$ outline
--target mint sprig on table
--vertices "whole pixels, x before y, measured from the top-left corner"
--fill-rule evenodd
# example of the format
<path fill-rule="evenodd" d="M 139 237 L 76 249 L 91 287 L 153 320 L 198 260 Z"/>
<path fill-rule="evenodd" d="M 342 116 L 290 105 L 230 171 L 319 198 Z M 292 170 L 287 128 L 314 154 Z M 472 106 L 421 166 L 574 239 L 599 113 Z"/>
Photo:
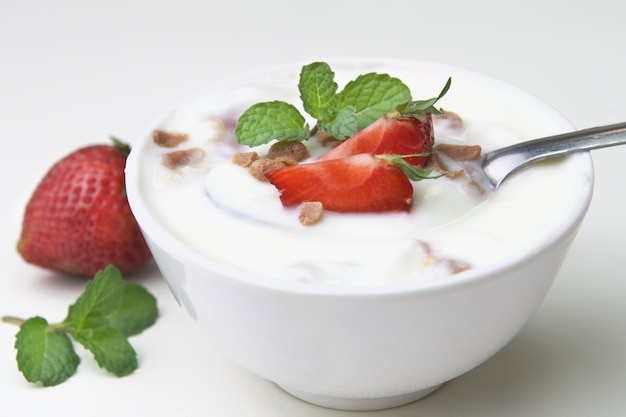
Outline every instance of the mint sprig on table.
<path fill-rule="evenodd" d="M 369 73 L 362 75 L 347 83 L 341 92 L 335 80 L 335 74 L 326 62 L 315 62 L 302 67 L 298 87 L 304 110 L 317 121 L 316 129 L 338 139 L 345 139 L 372 123 L 381 116 L 401 105 L 411 102 L 410 90 L 402 81 L 387 74 Z M 235 132 L 238 142 L 243 145 L 256 146 L 266 144 L 273 140 L 300 141 L 310 138 L 312 131 L 305 118 L 294 105 L 281 101 L 270 101 L 255 104 L 250 107 L 239 117 Z"/>
<path fill-rule="evenodd" d="M 158 316 L 156 299 L 143 287 L 138 284 L 124 280 L 119 270 L 115 266 L 111 265 L 97 273 L 86 285 L 85 290 L 69 308 L 67 316 L 61 323 L 49 324 L 47 320 L 38 316 L 24 320 L 12 317 L 3 317 L 2 321 L 19 325 L 19 329 L 15 341 L 18 368 L 29 382 L 50 386 L 58 385 L 74 375 L 81 360 L 74 350 L 72 339 L 90 351 L 100 367 L 119 377 L 132 373 L 138 367 L 137 354 L 128 341 L 128 337 L 138 334 L 155 323 Z"/>

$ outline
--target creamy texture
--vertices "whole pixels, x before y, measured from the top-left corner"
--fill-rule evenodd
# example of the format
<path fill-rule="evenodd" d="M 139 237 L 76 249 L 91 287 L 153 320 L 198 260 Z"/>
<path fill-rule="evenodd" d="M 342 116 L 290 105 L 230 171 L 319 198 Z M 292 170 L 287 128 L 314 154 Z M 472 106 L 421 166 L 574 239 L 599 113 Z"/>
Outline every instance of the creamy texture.
<path fill-rule="evenodd" d="M 514 175 L 498 190 L 486 197 L 477 197 L 467 192 L 462 183 L 443 178 L 416 183 L 412 213 L 354 214 L 326 213 L 319 224 L 307 228 L 299 223 L 297 209 L 286 209 L 280 203 L 278 191 L 270 184 L 255 180 L 245 169 L 231 163 L 233 152 L 249 150 L 236 145 L 232 130 L 237 116 L 250 105 L 259 101 L 281 99 L 294 104 L 299 103 L 297 88 L 298 67 L 224 84 L 187 101 L 162 120 L 155 129 L 189 133 L 189 139 L 175 150 L 201 147 L 207 156 L 201 163 L 175 170 L 166 169 L 160 161 L 161 154 L 172 151 L 148 142 L 141 151 L 142 188 L 153 214 L 171 234 L 208 257 L 278 279 L 334 284 L 383 285 L 441 279 L 464 267 L 476 268 L 498 263 L 509 257 L 520 256 L 536 250 L 563 227 L 572 208 L 581 206 L 591 176 L 577 156 L 537 164 Z M 442 124 L 435 124 L 436 143 L 480 144 L 486 151 L 515 142 L 560 132 L 567 128 L 565 121 L 557 122 L 547 108 L 537 108 L 535 100 L 515 90 L 504 91 L 466 74 L 443 74 L 431 69 L 347 67 L 345 72 L 332 64 L 340 87 L 358 74 L 370 71 L 387 72 L 408 84 L 416 99 L 434 96 L 448 75 L 454 76 L 452 90 L 439 104 L 459 114 L 465 122 L 461 130 L 451 129 Z M 268 148 L 256 149 L 262 155 Z"/>

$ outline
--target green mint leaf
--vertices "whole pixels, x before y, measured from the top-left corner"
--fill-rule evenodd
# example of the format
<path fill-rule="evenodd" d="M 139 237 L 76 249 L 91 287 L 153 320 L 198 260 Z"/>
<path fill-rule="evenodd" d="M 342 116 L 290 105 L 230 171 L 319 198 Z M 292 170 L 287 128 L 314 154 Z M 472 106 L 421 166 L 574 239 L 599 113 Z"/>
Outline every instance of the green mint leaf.
<path fill-rule="evenodd" d="M 350 106 L 355 108 L 358 120 L 357 127 L 357 131 L 366 127 L 382 116 L 398 106 L 411 100 L 411 96 L 410 89 L 398 79 L 392 77 L 387 74 L 369 73 L 359 76 L 354 80 L 349 82 L 339 94 L 339 101 L 338 108 L 344 108 Z"/>
<path fill-rule="evenodd" d="M 16 337 L 16 343 L 18 368 L 29 382 L 39 382 L 46 386 L 59 384 L 74 374 L 80 361 L 79 357 L 75 354 L 70 336 L 92 353 L 99 366 L 118 376 L 125 376 L 134 371 L 138 365 L 136 353 L 128 341 L 127 337 L 140 333 L 155 322 L 158 316 L 156 299 L 144 288 L 137 284 L 124 281 L 120 272 L 115 266 L 111 265 L 97 273 L 87 284 L 84 291 L 69 309 L 66 319 L 58 325 L 49 325 L 45 319 L 37 317 L 25 321 L 11 316 L 2 317 L 3 322 L 20 325 L 20 329 Z"/>
<path fill-rule="evenodd" d="M 266 144 L 273 140 L 307 140 L 310 136 L 310 130 L 306 121 L 297 109 L 293 105 L 280 101 L 265 102 L 258 103 L 250 107 L 239 117 L 235 131 L 238 143 L 252 147 Z"/>
<path fill-rule="evenodd" d="M 63 324 L 72 326 L 75 331 L 80 330 L 86 320 L 93 316 L 106 316 L 114 313 L 120 306 L 126 284 L 119 270 L 111 264 L 108 267 L 97 272 L 92 280 L 88 281 L 84 291 L 69 309 L 68 315 Z"/>
<path fill-rule="evenodd" d="M 131 282 L 126 282 L 117 268 L 111 265 L 104 270 L 100 271 L 95 275 L 93 280 L 88 282 L 84 292 L 70 308 L 64 324 L 70 324 L 77 332 L 83 328 L 85 320 L 92 318 L 106 318 L 109 324 L 126 337 L 138 334 L 153 324 L 158 316 L 158 310 L 156 300 L 146 289 L 139 285 Z"/>
<path fill-rule="evenodd" d="M 75 330 L 74 335 L 76 340 L 93 354 L 94 358 L 100 367 L 117 376 L 125 376 L 133 372 L 138 366 L 137 356 L 135 351 L 124 336 L 116 329 L 110 325 L 107 319 L 96 317 L 92 317 L 85 320 L 81 329 Z"/>
<path fill-rule="evenodd" d="M 354 134 L 358 129 L 358 119 L 355 108 L 351 106 L 349 106 L 338 111 L 335 118 L 329 122 L 319 122 L 318 126 L 320 130 L 338 139 L 342 140 Z"/>
<path fill-rule="evenodd" d="M 34 317 L 23 322 L 16 336 L 15 347 L 17 351 L 17 360 L 18 368 L 28 382 L 40 383 L 46 386 L 53 386 L 62 383 L 75 373 L 80 362 L 80 358 L 76 355 L 71 341 L 67 334 L 58 332 L 49 331 L 47 321 L 40 317 Z"/>
<path fill-rule="evenodd" d="M 427 113 L 435 114 L 439 114 L 442 112 L 434 106 L 448 91 L 451 85 L 452 78 L 448 78 L 447 82 L 437 97 L 425 100 L 412 101 L 398 107 L 398 110 L 404 115 L 411 115 L 423 120 L 423 119 Z"/>
<path fill-rule="evenodd" d="M 140 333 L 147 328 L 154 324 L 158 317 L 157 303 L 156 298 L 143 287 L 129 281 L 124 288 L 122 299 L 118 309 L 107 317 L 110 324 L 124 336 L 129 337 Z"/>
<path fill-rule="evenodd" d="M 337 105 L 337 94 L 338 86 L 334 80 L 334 73 L 328 64 L 323 62 L 316 62 L 303 67 L 300 74 L 300 80 L 298 86 L 305 111 L 316 119 L 321 122 L 329 121 L 334 118 Z"/>
<path fill-rule="evenodd" d="M 70 308 L 68 316 L 64 323 L 72 324 L 74 338 L 92 353 L 99 366 L 118 376 L 126 376 L 137 368 L 137 360 L 135 351 L 127 340 L 128 336 L 139 333 L 154 323 L 158 314 L 154 297 L 137 284 L 125 282 L 118 269 L 111 265 L 104 270 L 98 272 L 87 285 L 84 292 Z"/>

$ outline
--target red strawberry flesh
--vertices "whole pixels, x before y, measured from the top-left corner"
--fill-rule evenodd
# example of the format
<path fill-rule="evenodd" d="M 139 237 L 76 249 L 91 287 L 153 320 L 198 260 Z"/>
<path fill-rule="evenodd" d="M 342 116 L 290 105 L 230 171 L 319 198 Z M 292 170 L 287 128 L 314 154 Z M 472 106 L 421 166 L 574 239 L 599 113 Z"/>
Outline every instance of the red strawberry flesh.
<path fill-rule="evenodd" d="M 389 114 L 381 117 L 367 127 L 357 133 L 323 155 L 319 160 L 327 160 L 341 158 L 362 153 L 406 155 L 421 154 L 430 154 L 434 143 L 434 136 L 432 122 L 432 116 L 428 114 L 424 115 L 424 121 L 412 116 L 404 116 L 397 114 Z M 409 157 L 405 160 L 415 166 L 424 167 L 428 160 L 428 155 L 415 157 Z"/>
<path fill-rule="evenodd" d="M 294 206 L 307 201 L 321 202 L 325 210 L 339 212 L 367 212 L 410 211 L 412 202 L 413 188 L 410 182 L 401 169 L 370 154 L 362 153 L 352 156 L 285 167 L 270 171 L 265 176 L 279 190 L 281 202 L 285 206 Z"/>

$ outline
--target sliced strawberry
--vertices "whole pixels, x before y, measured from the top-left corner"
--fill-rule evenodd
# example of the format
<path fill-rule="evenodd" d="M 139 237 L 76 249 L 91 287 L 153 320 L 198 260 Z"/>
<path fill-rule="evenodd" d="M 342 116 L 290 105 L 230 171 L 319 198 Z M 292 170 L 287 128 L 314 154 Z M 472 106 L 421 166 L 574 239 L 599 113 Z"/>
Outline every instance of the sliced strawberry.
<path fill-rule="evenodd" d="M 403 171 L 392 163 L 371 154 L 360 153 L 349 157 L 319 161 L 276 169 L 265 174 L 269 181 L 279 190 L 281 202 L 285 206 L 293 206 L 305 202 L 321 202 L 325 210 L 339 212 L 366 212 L 411 211 L 413 188 L 411 183 Z"/>
<path fill-rule="evenodd" d="M 424 154 L 424 156 L 407 157 L 406 161 L 413 165 L 423 167 L 428 162 L 428 155 L 431 151 L 434 143 L 434 135 L 431 114 L 424 114 L 421 119 L 414 116 L 405 116 L 396 111 L 380 117 L 380 118 L 319 158 L 319 160 L 328 160 L 341 158 L 362 153 L 407 155 Z"/>

